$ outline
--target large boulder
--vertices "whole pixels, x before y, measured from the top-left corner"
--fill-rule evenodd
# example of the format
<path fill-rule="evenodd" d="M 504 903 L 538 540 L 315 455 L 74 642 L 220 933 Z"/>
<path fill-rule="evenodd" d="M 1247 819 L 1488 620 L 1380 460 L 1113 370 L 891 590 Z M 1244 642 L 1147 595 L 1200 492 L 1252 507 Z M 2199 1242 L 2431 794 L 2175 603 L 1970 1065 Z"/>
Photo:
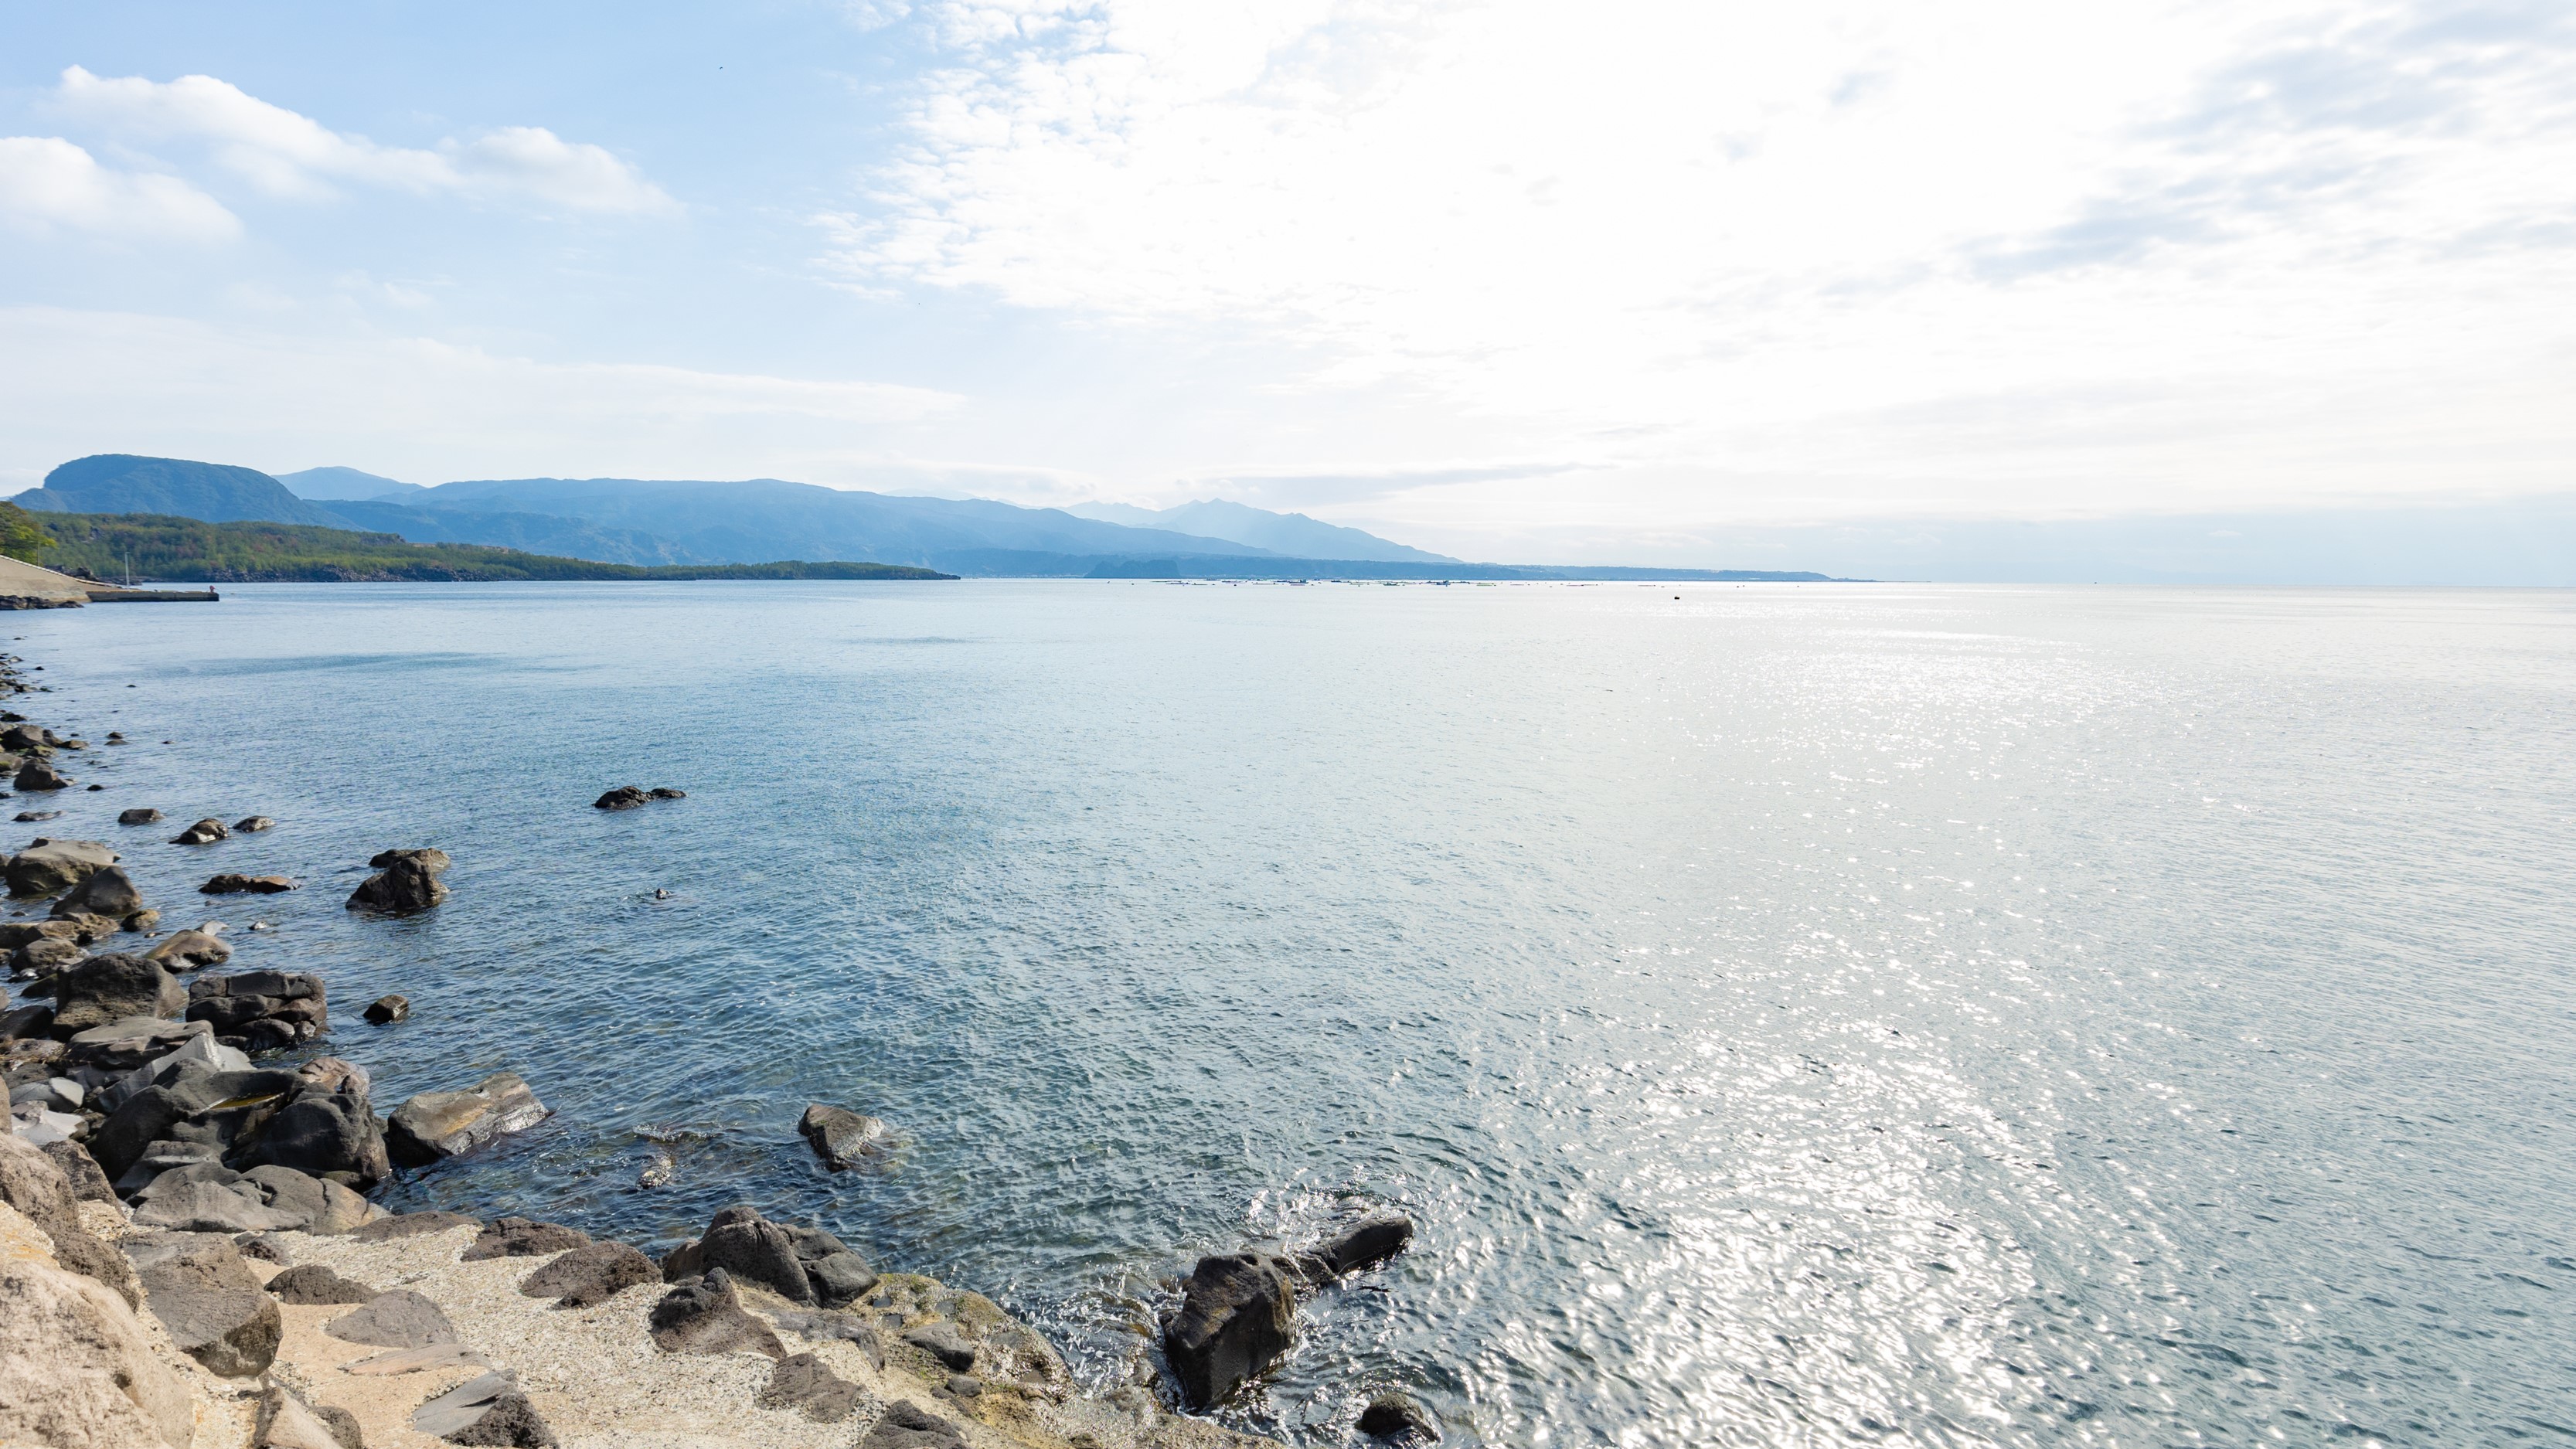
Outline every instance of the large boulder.
<path fill-rule="evenodd" d="M 119 856 L 105 844 L 92 841 L 38 839 L 25 851 L 9 859 L 5 874 L 10 895 L 16 896 L 43 896 L 65 890 L 94 873 L 115 864 Z"/>
<path fill-rule="evenodd" d="M 219 1377 L 252 1377 L 266 1370 L 274 1359 L 282 1335 L 283 1319 L 275 1299 L 266 1293 L 229 1238 L 213 1234 L 171 1233 L 128 1239 L 125 1246 L 141 1278 L 152 1313 L 166 1326 L 175 1345 Z"/>
<path fill-rule="evenodd" d="M 22 793 L 56 791 L 67 788 L 75 782 L 71 777 L 64 776 L 48 761 L 41 759 L 29 759 L 20 767 L 13 780 L 14 787 Z"/>
<path fill-rule="evenodd" d="M 149 1150 L 164 1142 L 196 1145 L 218 1159 L 251 1142 L 279 1113 L 299 1086 L 296 1073 L 266 1070 L 218 1071 L 191 1063 L 182 1066 L 169 1080 L 138 1091 L 94 1130 L 88 1144 L 104 1172 L 120 1183 Z"/>
<path fill-rule="evenodd" d="M 133 1308 L 92 1278 L 67 1271 L 55 1260 L 41 1231 L 12 1209 L 0 1207 L 0 1442 L 42 1445 L 52 1449 L 190 1449 L 194 1439 L 194 1413 L 186 1386 L 158 1357 Z"/>
<path fill-rule="evenodd" d="M 806 1108 L 797 1127 L 819 1159 L 836 1171 L 880 1164 L 890 1153 L 894 1142 L 893 1132 L 881 1119 L 825 1104 L 811 1104 Z"/>
<path fill-rule="evenodd" d="M 1295 1260 L 1303 1276 L 1311 1282 L 1322 1283 L 1389 1259 L 1408 1247 L 1416 1230 L 1410 1218 L 1399 1213 L 1372 1214 L 1331 1234 L 1319 1245 L 1296 1255 Z"/>
<path fill-rule="evenodd" d="M 1288 1260 L 1266 1253 L 1246 1252 L 1202 1257 L 1184 1286 L 1184 1302 L 1163 1326 L 1166 1356 L 1188 1404 L 1199 1409 L 1215 1405 L 1286 1352 L 1293 1339 L 1297 1269 Z"/>
<path fill-rule="evenodd" d="M 450 858 L 441 850 L 426 848 L 382 851 L 368 862 L 378 873 L 367 878 L 348 898 L 347 908 L 389 915 L 408 914 L 432 908 L 447 898 L 449 891 L 438 878 L 451 866 Z"/>
<path fill-rule="evenodd" d="M 69 966 L 54 978 L 55 1034 L 62 1036 L 136 1017 L 176 1018 L 188 1007 L 188 990 L 158 963 L 137 955 L 102 954 Z"/>
<path fill-rule="evenodd" d="M 519 1291 L 526 1296 L 557 1299 L 559 1307 L 585 1307 L 603 1301 L 625 1288 L 653 1282 L 658 1275 L 653 1261 L 627 1243 L 595 1242 L 564 1252 L 521 1282 Z"/>
<path fill-rule="evenodd" d="M 188 985 L 187 1019 L 209 1021 L 224 1044 L 253 1052 L 278 1049 L 311 1041 L 328 1030 L 326 991 L 322 979 L 315 975 L 271 970 L 198 977 Z"/>
<path fill-rule="evenodd" d="M 51 908 L 50 916 L 63 919 L 86 915 L 120 921 L 143 912 L 145 905 L 131 878 L 120 866 L 112 865 L 92 873 L 65 893 Z"/>
<path fill-rule="evenodd" d="M 461 1154 L 498 1137 L 524 1130 L 542 1121 L 550 1112 L 516 1073 L 504 1072 L 492 1075 L 468 1091 L 418 1093 L 395 1110 L 386 1127 L 386 1144 L 394 1162 L 407 1166 L 421 1166 Z"/>
<path fill-rule="evenodd" d="M 323 1057 L 304 1064 L 284 1101 L 244 1160 L 251 1165 L 275 1164 L 316 1177 L 342 1176 L 361 1189 L 390 1175 L 391 1164 L 384 1132 L 370 1106 L 367 1074 L 336 1058 Z"/>
<path fill-rule="evenodd" d="M 879 1280 L 865 1258 L 829 1233 L 816 1228 L 778 1224 L 764 1219 L 749 1205 L 737 1205 L 718 1212 L 703 1237 L 681 1246 L 662 1261 L 664 1280 L 674 1282 L 720 1268 L 737 1280 L 764 1287 L 796 1304 L 838 1308 L 865 1295 Z"/>
<path fill-rule="evenodd" d="M 667 1353 L 718 1354 L 749 1350 L 777 1359 L 786 1357 L 785 1347 L 768 1325 L 742 1309 L 738 1292 L 727 1273 L 719 1268 L 670 1290 L 653 1306 L 648 1323 L 655 1345 Z"/>
<path fill-rule="evenodd" d="M 132 1219 L 137 1226 L 181 1232 L 223 1234 L 267 1232 L 302 1228 L 307 1220 L 293 1212 L 271 1209 L 259 1187 L 217 1162 L 191 1164 L 162 1173 L 139 1192 L 140 1203 Z"/>

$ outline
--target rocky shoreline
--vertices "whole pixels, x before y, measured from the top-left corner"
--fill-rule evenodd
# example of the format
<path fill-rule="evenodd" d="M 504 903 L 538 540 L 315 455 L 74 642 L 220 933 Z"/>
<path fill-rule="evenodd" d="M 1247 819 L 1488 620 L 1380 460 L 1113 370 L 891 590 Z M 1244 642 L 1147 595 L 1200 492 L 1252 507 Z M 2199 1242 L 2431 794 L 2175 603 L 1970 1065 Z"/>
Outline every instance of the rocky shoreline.
<path fill-rule="evenodd" d="M 387 1211 L 370 1198 L 393 1181 L 532 1127 L 550 1115 L 535 1086 L 513 1071 L 410 1097 L 380 1118 L 366 1066 L 319 1050 L 332 1031 L 327 984 L 312 972 L 227 970 L 235 950 L 221 921 L 168 932 L 106 843 L 37 837 L 0 867 L 14 909 L 0 930 L 15 991 L 0 1020 L 11 1129 L 0 1137 L 0 1444 L 68 1449 L 357 1449 L 362 1446 L 859 1446 L 874 1449 L 1227 1449 L 1271 1443 L 1194 1416 L 1259 1376 L 1294 1343 L 1299 1299 L 1407 1250 L 1414 1225 L 1394 1214 L 1363 1217 L 1299 1252 L 1248 1251 L 1202 1257 L 1162 1321 L 1163 1367 L 1107 1392 L 1085 1391 L 1044 1337 L 980 1295 L 877 1265 L 820 1225 L 772 1221 L 747 1202 L 718 1212 L 700 1236 L 661 1256 L 524 1216 Z M 375 854 L 347 909 L 389 919 L 438 909 L 450 898 L 443 850 L 396 847 Z M 25 802 L 82 786 L 67 771 L 92 745 L 0 709 L 0 766 Z M 895 1134 L 873 1116 L 817 1102 L 797 1125 L 811 1153 L 834 1171 L 882 1166 Z M 1439 1430 L 1418 1404 L 1393 1393 L 1372 1400 L 1358 1427 L 1377 1440 L 1430 1442 Z M 198 890 L 208 897 L 298 890 L 285 876 L 213 873 Z M 189 824 L 168 843 L 197 846 L 276 825 L 260 816 Z M 603 811 L 685 798 L 679 790 L 618 786 L 594 802 Z M 35 692 L 23 662 L 0 655 L 0 701 Z M 412 1001 L 388 994 L 363 1009 L 377 1026 L 406 1020 Z M 128 828 L 161 821 L 157 808 L 120 813 Z"/>

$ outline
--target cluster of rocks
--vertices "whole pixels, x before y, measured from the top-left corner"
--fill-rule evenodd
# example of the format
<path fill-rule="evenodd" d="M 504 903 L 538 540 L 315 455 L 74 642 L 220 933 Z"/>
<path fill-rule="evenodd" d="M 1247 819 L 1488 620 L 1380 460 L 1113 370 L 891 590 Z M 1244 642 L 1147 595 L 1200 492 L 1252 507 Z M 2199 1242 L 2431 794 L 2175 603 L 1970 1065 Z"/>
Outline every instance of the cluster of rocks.
<path fill-rule="evenodd" d="M 1415 1225 L 1401 1214 L 1377 1214 L 1352 1222 L 1313 1247 L 1290 1253 L 1247 1251 L 1201 1257 L 1182 1286 L 1182 1302 L 1162 1320 L 1162 1339 L 1167 1362 L 1188 1404 L 1203 1408 L 1217 1404 L 1283 1357 L 1293 1345 L 1299 1298 L 1401 1253 L 1411 1243 Z"/>

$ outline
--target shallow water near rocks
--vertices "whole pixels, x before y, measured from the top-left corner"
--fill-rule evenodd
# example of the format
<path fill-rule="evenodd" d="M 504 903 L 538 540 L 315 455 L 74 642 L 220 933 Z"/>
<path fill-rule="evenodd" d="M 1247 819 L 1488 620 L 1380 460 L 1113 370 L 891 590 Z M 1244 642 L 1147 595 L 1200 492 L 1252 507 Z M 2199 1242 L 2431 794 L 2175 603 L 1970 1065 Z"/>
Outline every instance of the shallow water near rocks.
<path fill-rule="evenodd" d="M 549 1217 L 652 1245 L 694 1232 L 732 1200 L 829 1225 L 880 1262 L 982 1290 L 1047 1330 L 1093 1383 L 1126 1377 L 1172 1281 L 1201 1252 L 1309 1235 L 1337 1213 L 1392 1204 L 1423 1225 L 1412 1253 L 1316 1298 L 1294 1358 L 1222 1418 L 1303 1444 L 1343 1444 L 1373 1391 L 1413 1391 L 1461 1445 L 2503 1443 L 2576 1437 L 2576 984 L 2576 595 L 2529 593 L 1819 587 L 1291 587 L 977 582 L 233 587 L 222 602 L 11 615 L 6 633 L 56 690 L 17 707 L 60 730 L 136 742 L 70 756 L 63 818 L 21 832 L 112 840 L 169 925 L 232 922 L 235 966 L 319 971 L 330 983 L 337 1050 L 376 1069 L 380 1104 L 512 1069 L 557 1111 L 540 1130 L 400 1184 L 394 1204 Z M 449 904 L 397 923 L 341 910 L 371 852 L 414 844 L 452 852 Z M 811 1100 L 877 1113 L 904 1134 L 884 1172 L 825 1174 L 793 1130 Z M 200 848 L 163 844 L 187 820 L 260 812 L 278 828 Z M 287 872 L 302 891 L 199 902 L 213 871 Z M 606 815 L 591 798 L 630 782 L 689 797 Z M 375 1029 L 359 1009 L 398 990 L 412 1020 Z"/>

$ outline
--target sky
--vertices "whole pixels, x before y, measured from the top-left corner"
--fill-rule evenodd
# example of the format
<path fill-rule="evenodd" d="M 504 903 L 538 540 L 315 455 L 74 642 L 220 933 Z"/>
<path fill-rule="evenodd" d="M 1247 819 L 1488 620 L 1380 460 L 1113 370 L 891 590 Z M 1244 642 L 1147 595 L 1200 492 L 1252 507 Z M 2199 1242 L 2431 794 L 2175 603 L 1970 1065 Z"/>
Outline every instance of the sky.
<path fill-rule="evenodd" d="M 1161 506 L 1213 495 L 1328 518 L 1464 557 L 1730 566 L 1756 542 L 1896 526 L 2162 529 L 2191 518 L 2483 509 L 2501 519 L 2576 486 L 2576 8 L 2560 4 L 1719 3 L 1114 0 L 494 6 L 0 3 L 0 491 L 94 451 L 159 453 L 283 470 L 338 463 L 413 482 L 500 476 L 776 477 L 881 491 Z"/>

